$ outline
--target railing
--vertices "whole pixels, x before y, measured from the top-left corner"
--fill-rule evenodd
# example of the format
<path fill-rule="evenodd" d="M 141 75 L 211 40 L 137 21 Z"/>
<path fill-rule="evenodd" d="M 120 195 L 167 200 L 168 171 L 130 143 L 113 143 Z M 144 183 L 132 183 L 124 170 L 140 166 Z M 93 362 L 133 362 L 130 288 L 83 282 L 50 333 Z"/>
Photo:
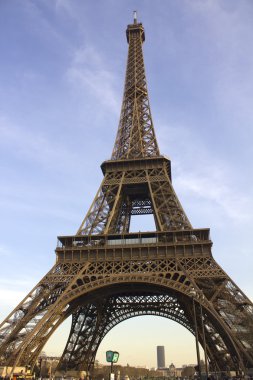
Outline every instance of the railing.
<path fill-rule="evenodd" d="M 147 245 L 168 244 L 197 243 L 210 241 L 210 236 L 209 229 L 195 229 L 193 230 L 184 230 L 164 232 L 157 232 L 133 233 L 113 235 L 88 235 L 62 236 L 58 238 L 57 248 L 61 249 L 71 247 L 97 247 L 108 246 L 131 245 Z"/>

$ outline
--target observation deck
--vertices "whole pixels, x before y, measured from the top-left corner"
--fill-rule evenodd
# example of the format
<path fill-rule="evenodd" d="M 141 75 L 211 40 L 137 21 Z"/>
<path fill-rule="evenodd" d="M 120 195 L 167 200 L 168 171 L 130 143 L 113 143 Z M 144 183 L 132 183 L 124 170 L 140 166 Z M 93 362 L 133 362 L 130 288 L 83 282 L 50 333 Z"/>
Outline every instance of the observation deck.
<path fill-rule="evenodd" d="M 76 261 L 127 260 L 133 260 L 176 257 L 212 256 L 211 252 L 212 242 L 210 239 L 210 229 L 193 229 L 191 230 L 183 230 L 163 232 L 142 232 L 121 234 L 95 235 L 87 235 L 59 236 L 56 250 L 57 262 Z"/>

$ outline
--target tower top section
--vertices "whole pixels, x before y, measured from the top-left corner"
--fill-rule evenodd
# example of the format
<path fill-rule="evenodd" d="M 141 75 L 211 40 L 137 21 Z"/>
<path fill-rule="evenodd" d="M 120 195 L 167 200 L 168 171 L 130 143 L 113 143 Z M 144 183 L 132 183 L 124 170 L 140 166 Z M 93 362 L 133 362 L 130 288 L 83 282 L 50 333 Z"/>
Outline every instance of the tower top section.
<path fill-rule="evenodd" d="M 145 40 L 145 34 L 143 25 L 137 21 L 137 14 L 135 10 L 133 23 L 127 26 L 126 35 L 129 46 L 123 99 L 119 125 L 111 160 L 143 158 L 148 157 L 160 156 L 158 145 L 155 135 L 149 102 L 143 55 L 142 49 L 142 45 Z"/>
<path fill-rule="evenodd" d="M 131 33 L 139 33 L 140 36 L 143 43 L 145 40 L 145 34 L 144 29 L 142 25 L 142 23 L 138 23 L 137 20 L 137 11 L 134 11 L 133 13 L 134 21 L 133 19 L 133 24 L 129 24 L 126 31 L 127 40 L 128 44 L 130 39 L 129 37 Z"/>
<path fill-rule="evenodd" d="M 134 20 L 134 24 L 138 23 L 137 22 L 137 11 L 135 11 L 133 12 Z"/>

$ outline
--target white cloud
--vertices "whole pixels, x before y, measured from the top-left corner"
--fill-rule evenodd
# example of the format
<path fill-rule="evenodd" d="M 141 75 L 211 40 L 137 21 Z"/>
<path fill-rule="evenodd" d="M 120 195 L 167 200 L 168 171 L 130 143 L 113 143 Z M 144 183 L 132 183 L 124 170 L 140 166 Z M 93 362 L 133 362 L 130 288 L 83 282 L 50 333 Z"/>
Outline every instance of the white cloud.
<path fill-rule="evenodd" d="M 253 201 L 249 194 L 247 189 L 241 188 L 238 179 L 233 167 L 227 162 L 220 158 L 214 156 L 213 151 L 202 138 L 201 135 L 196 135 L 189 125 L 185 127 L 182 125 L 174 125 L 166 128 L 162 122 L 159 129 L 160 139 L 163 149 L 168 146 L 172 147 L 176 146 L 172 159 L 173 179 L 176 188 L 180 189 L 181 193 L 191 197 L 204 200 L 210 209 L 216 206 L 230 219 L 236 222 L 248 222 L 252 221 L 253 209 Z"/>
<path fill-rule="evenodd" d="M 3 245 L 0 245 L 0 257 L 3 256 L 10 256 L 11 254 L 11 250 L 7 247 Z"/>
<path fill-rule="evenodd" d="M 209 202 L 209 207 L 212 208 L 216 203 L 228 218 L 237 222 L 247 222 L 252 221 L 252 216 L 253 206 L 252 199 L 236 191 L 233 187 L 229 186 L 229 181 L 226 177 L 225 173 L 220 172 L 218 176 L 216 168 L 205 166 L 208 176 L 202 174 L 191 172 L 193 173 L 182 172 L 179 177 L 178 174 L 175 179 L 176 188 L 184 189 L 182 193 L 188 193 L 197 198 L 201 198 Z"/>
<path fill-rule="evenodd" d="M 214 75 L 213 88 L 214 86 L 214 94 L 219 112 L 226 111 L 226 118 L 231 120 L 229 128 L 235 127 L 241 130 L 241 125 L 238 124 L 237 119 L 243 120 L 244 125 L 252 129 L 253 115 L 252 107 L 253 87 L 253 59 L 252 36 L 253 30 L 251 1 L 238 2 L 234 1 L 226 1 L 198 0 L 189 3 L 190 7 L 196 14 L 199 20 L 205 24 L 205 33 L 209 36 L 210 42 L 209 49 L 212 49 L 214 55 L 212 63 L 211 62 Z"/>
<path fill-rule="evenodd" d="M 18 284 L 15 289 L 0 288 L 0 299 L 1 305 L 13 306 L 14 305 L 21 301 L 25 296 L 26 295 L 25 291 L 17 290 L 18 288 Z"/>
<path fill-rule="evenodd" d="M 29 197 L 22 199 L 14 199 L 10 197 L 6 197 L 3 201 L 0 201 L 0 205 L 3 213 L 6 209 L 6 212 L 12 212 L 12 215 L 17 214 L 21 212 L 31 216 L 32 215 L 42 218 L 43 216 L 60 219 L 62 221 L 67 221 L 70 223 L 76 223 L 80 219 L 80 215 L 69 207 L 61 208 L 59 202 L 55 205 L 53 202 L 49 202 L 45 197 L 45 199 L 38 194 L 37 199 L 37 203 L 35 198 L 36 194 L 36 189 L 33 194 L 30 192 L 31 196 L 34 197 L 34 201 L 29 201 Z M 7 255 L 8 251 L 2 253 L 0 246 L 0 257 L 3 254 Z M 44 203 L 42 204 L 43 199 Z"/>
<path fill-rule="evenodd" d="M 35 132 L 24 128 L 24 126 L 19 126 L 14 124 L 6 118 L 0 116 L 0 145 L 6 146 L 10 145 L 11 149 L 10 151 L 22 158 L 25 158 L 36 162 L 49 168 L 65 170 L 67 168 L 71 169 L 77 166 L 80 160 L 77 154 L 62 144 L 57 141 L 53 141 L 45 134 L 41 132 L 36 134 Z"/>
<path fill-rule="evenodd" d="M 80 217 L 77 212 L 77 206 L 81 200 L 73 198 L 72 187 L 74 186 L 71 181 L 75 178 L 75 173 L 82 173 L 83 169 L 78 152 L 68 149 L 68 146 L 50 139 L 50 137 L 42 132 L 36 134 L 34 131 L 16 125 L 5 118 L 0 117 L 0 146 L 2 150 L 7 149 L 8 153 L 5 160 L 1 162 L 0 166 L 2 177 L 0 188 L 0 206 L 2 215 L 16 217 L 22 213 L 29 215 L 47 216 L 72 222 L 76 222 Z M 8 249 L 4 246 L 0 248 L 0 256 L 8 255 Z M 15 166 L 17 161 L 22 162 L 22 169 L 20 169 L 21 165 Z M 70 184 L 65 182 L 71 179 Z M 46 180 L 44 180 L 44 171 Z M 53 179 L 51 179 L 53 172 Z M 89 190 L 89 183 L 87 187 Z"/>
<path fill-rule="evenodd" d="M 93 47 L 87 46 L 77 50 L 74 55 L 71 65 L 67 71 L 66 75 L 70 83 L 78 87 L 80 86 L 88 90 L 102 105 L 115 114 L 119 116 L 120 105 L 119 101 L 120 97 L 116 90 L 116 77 L 110 70 L 106 68 L 106 63 L 98 52 Z"/>
<path fill-rule="evenodd" d="M 34 282 L 32 282 L 32 278 L 30 276 L 29 280 L 22 277 L 22 273 L 17 273 L 19 274 L 16 274 L 15 282 L 14 284 L 13 279 L 1 277 L 0 282 L 0 286 L 3 288 L 8 289 L 13 288 L 17 289 L 17 287 L 22 290 L 23 289 L 21 288 L 26 289 L 29 287 L 34 286 Z"/>
<path fill-rule="evenodd" d="M 67 0 L 55 0 L 55 6 L 56 10 L 63 10 L 69 12 L 67 13 L 71 12 L 72 14 L 72 10 L 71 3 Z"/>
<path fill-rule="evenodd" d="M 1 307 L 7 310 L 7 308 L 12 309 L 23 299 L 34 286 L 36 282 L 31 276 L 29 279 L 22 278 L 22 271 L 19 273 L 15 267 L 14 269 L 15 277 L 9 278 L 2 276 L 0 280 L 0 299 Z M 3 314 L 1 319 L 7 316 Z"/>

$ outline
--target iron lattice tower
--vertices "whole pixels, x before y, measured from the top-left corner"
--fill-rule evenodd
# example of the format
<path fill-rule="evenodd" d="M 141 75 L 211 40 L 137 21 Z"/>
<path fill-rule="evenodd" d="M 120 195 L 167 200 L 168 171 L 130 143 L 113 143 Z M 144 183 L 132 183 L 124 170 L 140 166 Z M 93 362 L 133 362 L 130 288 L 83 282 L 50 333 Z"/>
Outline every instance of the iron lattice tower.
<path fill-rule="evenodd" d="M 149 314 L 166 317 L 178 322 L 198 337 L 201 344 L 205 347 L 210 367 L 223 371 L 230 369 L 240 371 L 253 366 L 253 304 L 216 262 L 212 256 L 209 229 L 193 229 L 172 187 L 170 160 L 160 154 L 153 125 L 149 103 L 142 48 L 145 39 L 144 28 L 135 18 L 134 23 L 128 26 L 126 31 L 129 48 L 123 101 L 118 131 L 111 159 L 101 164 L 104 178 L 92 204 L 76 235 L 59 237 L 55 265 L 0 325 L 0 364 L 10 366 L 33 365 L 48 339 L 65 319 L 72 315 L 72 324 L 67 342 L 57 370 L 92 370 L 97 350 L 105 335 L 118 323 L 132 317 Z M 157 230 L 151 232 L 129 233 L 131 215 L 153 214 Z"/>

